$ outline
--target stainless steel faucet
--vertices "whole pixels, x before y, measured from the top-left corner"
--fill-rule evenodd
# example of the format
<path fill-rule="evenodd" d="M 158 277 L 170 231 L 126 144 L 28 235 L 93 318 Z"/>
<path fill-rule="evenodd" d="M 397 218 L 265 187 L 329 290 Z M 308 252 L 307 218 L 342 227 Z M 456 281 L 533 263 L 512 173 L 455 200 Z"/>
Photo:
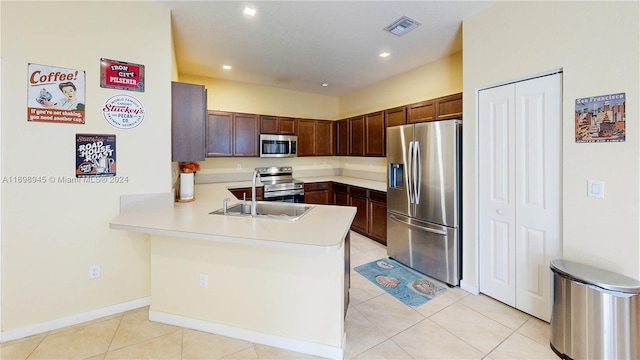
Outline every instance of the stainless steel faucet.
<path fill-rule="evenodd" d="M 230 202 L 230 198 L 225 198 L 223 201 L 223 214 L 226 215 L 228 214 L 228 203 Z"/>
<path fill-rule="evenodd" d="M 257 216 L 257 212 L 256 189 L 256 180 L 258 173 L 258 169 L 255 169 L 253 174 L 252 177 L 252 187 L 251 212 L 251 216 L 253 217 Z"/>

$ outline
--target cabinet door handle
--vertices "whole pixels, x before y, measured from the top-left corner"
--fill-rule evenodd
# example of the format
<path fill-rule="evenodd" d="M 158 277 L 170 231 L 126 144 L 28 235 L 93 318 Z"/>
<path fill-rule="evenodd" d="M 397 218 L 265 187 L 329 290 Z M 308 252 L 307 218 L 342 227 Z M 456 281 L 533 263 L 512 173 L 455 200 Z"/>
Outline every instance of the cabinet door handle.
<path fill-rule="evenodd" d="M 495 212 L 499 215 L 503 215 L 504 213 L 505 212 L 501 209 L 499 209 Z"/>

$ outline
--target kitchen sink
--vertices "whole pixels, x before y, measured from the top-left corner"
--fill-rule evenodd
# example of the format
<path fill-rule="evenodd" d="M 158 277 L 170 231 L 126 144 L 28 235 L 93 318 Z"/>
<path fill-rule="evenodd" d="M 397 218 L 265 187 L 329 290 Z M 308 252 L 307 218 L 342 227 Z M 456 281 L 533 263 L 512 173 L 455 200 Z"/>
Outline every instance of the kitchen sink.
<path fill-rule="evenodd" d="M 311 205 L 299 203 L 272 202 L 258 201 L 256 210 L 258 218 L 266 218 L 282 220 L 295 221 L 299 219 L 311 210 L 315 206 Z M 251 217 L 251 202 L 239 203 L 228 207 L 226 216 Z M 224 215 L 224 208 L 222 208 L 209 213 L 215 215 Z"/>

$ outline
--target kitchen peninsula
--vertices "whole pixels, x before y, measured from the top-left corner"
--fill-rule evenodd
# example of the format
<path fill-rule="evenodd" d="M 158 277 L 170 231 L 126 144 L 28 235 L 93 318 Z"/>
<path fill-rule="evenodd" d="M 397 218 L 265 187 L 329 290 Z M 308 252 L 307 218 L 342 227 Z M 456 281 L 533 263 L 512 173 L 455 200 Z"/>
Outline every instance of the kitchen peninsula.
<path fill-rule="evenodd" d="M 348 247 L 345 242 L 356 211 L 353 207 L 317 205 L 297 221 L 216 215 L 208 214 L 222 207 L 224 198 L 232 198 L 230 206 L 238 202 L 227 189 L 228 183 L 196 184 L 196 201 L 143 208 L 137 203 L 131 211 L 124 205 L 119 215 L 110 222 L 110 228 L 141 233 L 150 234 L 151 303 L 149 314 L 150 320 L 181 326 L 324 357 L 342 359 L 345 342 L 344 319 L 348 289 Z"/>

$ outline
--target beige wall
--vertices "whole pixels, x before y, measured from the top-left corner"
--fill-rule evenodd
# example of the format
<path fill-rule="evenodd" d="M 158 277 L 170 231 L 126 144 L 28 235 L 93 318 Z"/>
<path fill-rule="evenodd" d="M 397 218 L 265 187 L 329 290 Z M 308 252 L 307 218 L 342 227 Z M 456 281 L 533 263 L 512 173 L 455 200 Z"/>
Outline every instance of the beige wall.
<path fill-rule="evenodd" d="M 371 86 L 340 97 L 333 97 L 250 84 L 182 74 L 178 77 L 181 82 L 204 84 L 208 92 L 208 109 L 215 110 L 275 115 L 299 118 L 326 119 L 335 120 L 404 105 L 424 100 L 460 92 L 462 91 L 462 54 L 459 52 L 449 57 L 421 67 Z M 293 159 L 227 158 L 208 159 L 201 163 L 203 173 L 229 173 L 246 172 L 258 166 L 293 166 L 295 170 L 321 170 L 332 169 L 339 173 L 343 169 L 377 173 L 386 173 L 386 158 L 314 157 L 302 157 Z"/>
<path fill-rule="evenodd" d="M 345 118 L 396 107 L 460 92 L 462 91 L 462 53 L 458 52 L 449 57 L 434 62 L 380 82 L 371 86 L 361 89 L 340 97 L 340 118 Z"/>
<path fill-rule="evenodd" d="M 119 211 L 119 195 L 170 191 L 170 85 L 172 69 L 170 14 L 166 8 L 146 2 L 126 2 L 126 12 L 121 3 L 95 2 L 20 2 L 2 1 L 1 23 L 2 83 L 2 176 L 75 176 L 75 133 L 116 134 L 118 176 L 126 177 L 128 182 L 117 184 L 60 183 L 49 181 L 45 184 L 19 184 L 3 182 L 1 210 L 2 232 L 2 331 L 13 330 L 149 296 L 149 238 L 108 229 L 108 223 Z M 86 121 L 84 125 L 26 122 L 28 62 L 86 71 Z M 102 57 L 145 64 L 147 89 L 143 93 L 99 88 L 99 64 Z M 139 99 L 145 105 L 146 115 L 143 123 L 133 130 L 114 129 L 102 118 L 101 109 L 105 100 L 118 93 L 126 93 Z M 102 277 L 88 280 L 89 265 L 101 264 Z"/>
<path fill-rule="evenodd" d="M 300 118 L 321 119 L 333 120 L 338 118 L 338 98 L 336 97 L 283 89 L 239 82 L 181 74 L 179 77 L 181 82 L 201 84 L 206 86 L 208 99 L 208 109 L 235 112 L 239 112 Z"/>
<path fill-rule="evenodd" d="M 463 22 L 464 109 L 465 119 L 463 128 L 464 136 L 463 164 L 465 175 L 463 183 L 464 205 L 463 239 L 464 259 L 463 281 L 472 286 L 478 286 L 477 267 L 477 170 L 476 149 L 484 145 L 476 143 L 476 91 L 484 87 L 556 69 L 563 69 L 562 206 L 563 251 L 566 259 L 584 262 L 640 279 L 639 250 L 639 157 L 638 120 L 640 37 L 639 2 L 505 2 L 495 4 Z M 626 142 L 589 144 L 574 142 L 574 124 L 575 98 L 625 92 L 627 101 Z M 605 199 L 596 199 L 586 197 L 588 179 L 605 181 Z"/>

